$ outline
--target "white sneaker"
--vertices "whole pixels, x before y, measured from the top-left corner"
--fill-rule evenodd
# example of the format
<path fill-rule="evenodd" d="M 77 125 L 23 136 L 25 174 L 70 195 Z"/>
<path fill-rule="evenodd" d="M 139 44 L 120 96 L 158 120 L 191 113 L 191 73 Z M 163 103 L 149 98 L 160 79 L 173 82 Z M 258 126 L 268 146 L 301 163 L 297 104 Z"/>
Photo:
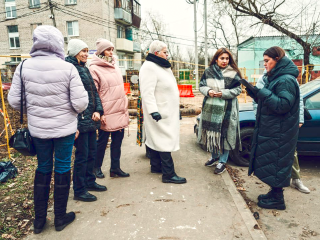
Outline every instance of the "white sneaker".
<path fill-rule="evenodd" d="M 295 188 L 301 192 L 304 193 L 309 194 L 310 192 L 310 190 L 305 186 L 304 185 L 300 179 L 292 179 L 291 186 L 291 187 Z"/>

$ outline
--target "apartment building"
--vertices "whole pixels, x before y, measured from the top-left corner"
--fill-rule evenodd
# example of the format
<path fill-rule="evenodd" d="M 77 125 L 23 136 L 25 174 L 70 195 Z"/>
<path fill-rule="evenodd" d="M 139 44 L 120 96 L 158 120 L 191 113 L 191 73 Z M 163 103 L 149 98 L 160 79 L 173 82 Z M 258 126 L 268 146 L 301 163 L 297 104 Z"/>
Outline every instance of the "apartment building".
<path fill-rule="evenodd" d="M 52 0 L 50 5 L 49 0 L 2 0 L 0 4 L 0 55 L 15 56 L 27 56 L 32 46 L 32 34 L 34 29 L 40 25 L 54 25 L 62 32 L 65 42 L 65 51 L 67 50 L 67 46 L 69 39 L 80 39 L 88 43 L 90 55 L 96 51 L 95 43 L 98 38 L 105 38 L 111 41 L 115 44 L 115 53 L 119 59 L 126 60 L 118 62 L 124 76 L 127 69 L 138 70 L 141 64 L 132 60 L 141 58 L 141 49 L 139 39 L 139 33 L 141 18 L 141 7 L 138 0 Z M 14 70 L 21 60 L 19 57 L 10 57 L 8 58 L 0 57 L 0 69 Z"/>

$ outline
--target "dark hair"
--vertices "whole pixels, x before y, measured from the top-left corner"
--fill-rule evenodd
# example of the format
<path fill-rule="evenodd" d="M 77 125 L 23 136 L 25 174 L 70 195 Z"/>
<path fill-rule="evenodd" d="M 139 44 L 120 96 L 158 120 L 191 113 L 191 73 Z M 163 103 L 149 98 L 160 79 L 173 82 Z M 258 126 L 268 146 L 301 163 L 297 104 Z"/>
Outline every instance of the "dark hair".
<path fill-rule="evenodd" d="M 236 63 L 235 62 L 231 53 L 227 48 L 221 48 L 217 50 L 211 61 L 210 66 L 214 65 L 218 59 L 222 54 L 227 53 L 229 56 L 229 64 L 239 75 L 241 79 L 242 77 L 241 73 Z"/>
<path fill-rule="evenodd" d="M 285 52 L 281 47 L 275 46 L 273 47 L 272 47 L 266 50 L 263 54 L 264 55 L 265 55 L 275 60 L 275 61 L 279 61 L 280 60 L 285 56 Z"/>

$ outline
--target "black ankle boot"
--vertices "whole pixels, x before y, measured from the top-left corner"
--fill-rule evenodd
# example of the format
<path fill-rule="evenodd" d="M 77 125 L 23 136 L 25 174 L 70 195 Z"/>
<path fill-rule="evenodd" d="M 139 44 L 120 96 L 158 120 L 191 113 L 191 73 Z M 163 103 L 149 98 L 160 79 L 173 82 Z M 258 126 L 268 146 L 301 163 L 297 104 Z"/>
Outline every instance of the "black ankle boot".
<path fill-rule="evenodd" d="M 119 168 L 115 169 L 110 169 L 110 177 L 128 177 L 131 175 L 128 173 L 123 172 L 120 168 Z"/>
<path fill-rule="evenodd" d="M 262 194 L 258 196 L 258 200 L 266 199 L 271 197 L 273 192 L 273 191 L 272 187 L 271 190 L 266 194 Z"/>
<path fill-rule="evenodd" d="M 60 231 L 64 229 L 67 225 L 74 221 L 75 217 L 75 213 L 73 212 L 66 213 L 67 204 L 68 200 L 70 185 L 70 170 L 69 172 L 61 174 L 55 172 L 55 178 L 54 176 L 55 181 L 54 190 L 54 211 L 55 217 L 54 222 L 56 231 Z"/>
<path fill-rule="evenodd" d="M 101 167 L 97 168 L 94 169 L 94 173 L 96 177 L 97 178 L 105 178 L 105 177 L 101 169 Z"/>
<path fill-rule="evenodd" d="M 45 174 L 38 171 L 37 170 L 35 174 L 34 185 L 34 209 L 35 213 L 34 228 L 34 233 L 37 234 L 41 233 L 45 225 L 46 221 L 48 202 L 50 189 L 50 185 L 52 172 L 48 173 Z"/>
<path fill-rule="evenodd" d="M 273 188 L 271 196 L 268 198 L 259 200 L 258 205 L 259 207 L 267 209 L 272 209 L 285 210 L 286 208 L 284 200 L 283 189 L 281 188 Z"/>

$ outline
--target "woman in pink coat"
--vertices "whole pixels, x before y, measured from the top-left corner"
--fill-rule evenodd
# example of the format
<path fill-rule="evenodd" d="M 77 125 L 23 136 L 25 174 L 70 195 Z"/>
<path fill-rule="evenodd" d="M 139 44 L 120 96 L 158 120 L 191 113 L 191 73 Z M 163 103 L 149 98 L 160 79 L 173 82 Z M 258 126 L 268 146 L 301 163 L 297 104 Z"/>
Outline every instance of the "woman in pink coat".
<path fill-rule="evenodd" d="M 115 64 L 115 59 L 113 55 L 114 45 L 109 41 L 105 39 L 98 39 L 96 43 L 97 51 L 92 60 L 89 69 L 94 80 L 103 106 L 104 114 L 101 118 L 101 126 L 99 130 L 99 137 L 97 143 L 97 154 L 95 168 L 95 173 L 97 178 L 104 178 L 104 175 L 101 170 L 106 148 L 110 134 L 112 139 L 111 146 L 111 160 L 110 177 L 129 177 L 130 175 L 122 171 L 120 167 L 121 146 L 124 135 L 124 129 L 129 125 L 128 101 L 124 89 L 123 78 L 120 69 Z"/>

